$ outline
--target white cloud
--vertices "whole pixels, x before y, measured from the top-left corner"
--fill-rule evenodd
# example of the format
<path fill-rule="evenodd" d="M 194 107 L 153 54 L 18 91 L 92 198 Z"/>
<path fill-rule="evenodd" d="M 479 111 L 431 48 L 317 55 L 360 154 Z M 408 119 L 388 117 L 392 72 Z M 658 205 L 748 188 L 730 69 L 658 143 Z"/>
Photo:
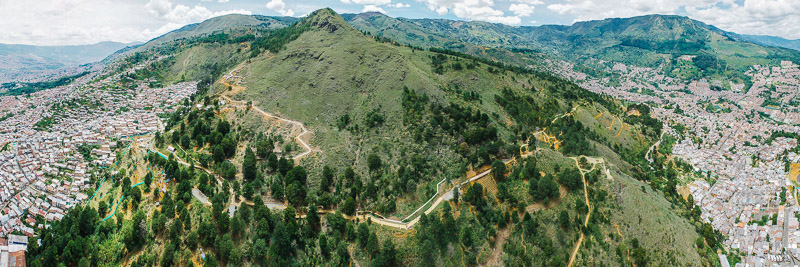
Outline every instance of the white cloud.
<path fill-rule="evenodd" d="M 547 6 L 548 10 L 571 18 L 575 21 L 602 19 L 612 17 L 627 17 L 651 14 L 674 14 L 687 15 L 691 18 L 696 19 L 729 31 L 746 34 L 773 35 L 789 38 L 800 38 L 800 2 L 796 0 L 566 0 L 560 3 L 553 3 Z M 527 1 L 525 0 L 511 0 L 515 1 Z"/>
<path fill-rule="evenodd" d="M 281 0 L 272 0 L 266 4 L 266 6 L 268 9 L 275 10 L 281 10 L 285 8 L 285 3 Z"/>
<path fill-rule="evenodd" d="M 519 3 L 531 5 L 540 5 L 545 3 L 540 0 L 511 0 L 512 3 Z"/>
<path fill-rule="evenodd" d="M 176 23 L 185 24 L 199 22 L 213 17 L 230 14 L 251 14 L 251 12 L 246 10 L 229 10 L 214 12 L 205 7 L 199 5 L 192 7 L 180 4 L 175 5 L 168 0 L 150 0 L 145 6 L 146 10 L 156 17 L 171 23 Z"/>
<path fill-rule="evenodd" d="M 349 4 L 371 5 L 379 6 L 382 5 L 387 5 L 391 3 L 391 0 L 341 0 L 342 3 Z"/>
<path fill-rule="evenodd" d="M 518 24 L 522 22 L 519 16 L 505 16 L 504 12 L 495 8 L 495 4 L 493 0 L 417 0 L 423 3 L 431 10 L 436 12 L 440 15 L 444 15 L 451 13 L 457 17 L 475 20 L 480 20 L 498 23 L 511 24 Z"/>
<path fill-rule="evenodd" d="M 486 21 L 495 23 L 499 23 L 512 25 L 516 25 L 521 23 L 521 18 L 517 16 L 491 16 L 486 18 Z"/>
<path fill-rule="evenodd" d="M 377 6 L 373 5 L 366 5 L 362 10 L 362 12 L 378 12 L 383 14 L 387 14 L 387 12 L 381 8 Z"/>
<path fill-rule="evenodd" d="M 512 12 L 516 15 L 522 17 L 528 16 L 532 14 L 534 12 L 535 8 L 536 7 L 526 4 L 511 4 L 508 10 Z"/>
<path fill-rule="evenodd" d="M 397 3 L 393 5 L 390 5 L 395 8 L 406 8 L 410 7 L 410 4 L 398 3 Z"/>
<path fill-rule="evenodd" d="M 547 9 L 563 15 L 566 14 L 574 16 L 575 21 L 601 19 L 611 17 L 628 17 L 649 14 L 674 14 L 679 11 L 681 7 L 688 6 L 692 6 L 703 7 L 711 5 L 721 0 L 569 0 L 562 3 L 548 4 Z"/>
<path fill-rule="evenodd" d="M 146 41 L 187 24 L 201 21 L 216 16 L 233 13 L 249 14 L 250 11 L 237 9 L 231 10 L 213 10 L 199 5 L 191 6 L 181 5 L 168 1 L 149 1 L 145 0 L 133 1 L 107 0 L 28 0 L 22 1 L 0 0 L 0 43 L 43 45 L 77 45 L 95 43 L 104 41 L 133 42 Z"/>
<path fill-rule="evenodd" d="M 269 9 L 277 12 L 284 16 L 294 16 L 294 11 L 291 9 L 285 9 L 286 7 L 285 3 L 281 0 L 272 0 L 265 5 Z"/>
<path fill-rule="evenodd" d="M 686 11 L 689 16 L 696 19 L 728 31 L 744 34 L 769 35 L 781 36 L 785 38 L 796 39 L 800 38 L 800 4 L 794 0 L 745 0 L 741 5 L 734 3 L 727 5 L 717 5 L 705 8 L 692 6 L 686 7 Z"/>

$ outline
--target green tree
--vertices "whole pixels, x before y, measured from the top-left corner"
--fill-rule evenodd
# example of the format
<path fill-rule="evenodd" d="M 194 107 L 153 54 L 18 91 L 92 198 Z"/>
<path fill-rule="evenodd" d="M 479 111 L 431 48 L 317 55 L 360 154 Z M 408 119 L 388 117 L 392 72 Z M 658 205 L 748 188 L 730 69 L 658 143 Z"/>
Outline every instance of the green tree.
<path fill-rule="evenodd" d="M 124 241 L 126 246 L 130 251 L 134 251 L 140 248 L 146 241 L 148 232 L 146 226 L 147 226 L 146 217 L 143 210 L 138 210 L 133 216 L 130 224 L 128 224 L 123 231 L 124 235 Z"/>
<path fill-rule="evenodd" d="M 365 248 L 367 246 L 368 240 L 370 233 L 367 223 L 360 223 L 358 227 L 358 241 L 361 248 Z"/>
<path fill-rule="evenodd" d="M 99 201 L 98 208 L 98 213 L 100 217 L 105 218 L 106 214 L 108 211 L 108 207 L 106 202 L 104 201 Z"/>
<path fill-rule="evenodd" d="M 225 158 L 225 153 L 221 145 L 217 144 L 219 145 L 214 145 L 213 150 L 212 148 L 213 157 L 216 162 L 222 162 Z"/>
<path fill-rule="evenodd" d="M 244 230 L 244 225 L 240 218 L 236 216 L 230 219 L 231 236 L 237 239 L 240 237 Z"/>
<path fill-rule="evenodd" d="M 397 259 L 397 252 L 394 244 L 391 239 L 392 238 L 388 238 L 384 241 L 381 254 L 383 255 L 386 266 L 391 267 L 398 266 Z"/>
<path fill-rule="evenodd" d="M 251 258 L 255 259 L 258 262 L 263 262 L 268 252 L 268 247 L 266 241 L 260 238 L 256 240 L 251 248 Z"/>
<path fill-rule="evenodd" d="M 507 171 L 505 165 L 501 160 L 495 159 L 492 163 L 491 165 L 492 169 L 492 173 L 495 179 L 499 182 L 501 182 L 505 180 L 505 175 Z"/>
<path fill-rule="evenodd" d="M 277 170 L 279 163 L 279 161 L 276 154 L 274 153 L 270 153 L 267 157 L 267 165 L 270 169 L 274 171 Z"/>
<path fill-rule="evenodd" d="M 468 188 L 463 198 L 467 202 L 475 206 L 479 204 L 483 199 L 483 187 L 480 183 L 476 183 L 474 184 Z"/>
<path fill-rule="evenodd" d="M 194 250 L 197 246 L 199 241 L 198 232 L 196 231 L 191 231 L 187 236 L 185 241 L 186 245 L 189 249 Z"/>
<path fill-rule="evenodd" d="M 330 252 L 330 248 L 329 248 L 327 239 L 325 233 L 322 233 L 317 240 L 320 248 L 320 254 L 325 258 L 329 257 Z"/>
<path fill-rule="evenodd" d="M 381 168 L 382 162 L 381 158 L 375 154 L 374 153 L 370 153 L 367 158 L 369 170 L 373 172 Z"/>
<path fill-rule="evenodd" d="M 245 180 L 251 181 L 255 179 L 257 170 L 256 165 L 256 158 L 254 153 L 250 147 L 248 147 L 245 152 L 242 165 L 242 173 Z"/>
<path fill-rule="evenodd" d="M 316 205 L 311 205 L 308 207 L 308 211 L 306 217 L 307 224 L 316 232 L 320 229 L 320 218 Z"/>
<path fill-rule="evenodd" d="M 334 169 L 328 165 L 324 165 L 322 173 L 322 178 L 320 182 L 320 186 L 321 190 L 326 191 L 330 190 L 330 186 L 333 182 L 333 180 L 335 173 Z"/>
<path fill-rule="evenodd" d="M 553 176 L 549 174 L 544 177 L 540 178 L 536 187 L 537 192 L 534 196 L 534 201 L 540 201 L 559 197 L 558 185 L 553 181 Z"/>
<path fill-rule="evenodd" d="M 272 194 L 272 197 L 276 199 L 281 200 L 284 198 L 284 189 L 282 180 L 279 176 L 275 176 L 271 185 L 270 186 L 270 190 Z"/>
<path fill-rule="evenodd" d="M 268 254 L 267 254 L 270 260 L 276 262 L 279 266 L 283 265 L 280 263 L 287 263 L 291 255 L 292 249 L 291 241 L 291 237 L 284 224 L 279 224 L 274 228 L 273 234 L 272 245 L 270 245 Z"/>
<path fill-rule="evenodd" d="M 266 140 L 262 140 L 256 143 L 256 152 L 259 157 L 263 158 L 267 158 L 267 157 L 272 151 L 274 147 L 274 145 L 271 140 L 267 141 Z"/>
<path fill-rule="evenodd" d="M 236 151 L 237 142 L 230 138 L 226 137 L 221 141 L 221 146 L 226 158 L 231 158 L 229 157 L 235 156 L 234 155 Z"/>
<path fill-rule="evenodd" d="M 152 183 L 153 177 L 153 173 L 151 172 L 149 172 L 145 175 L 144 180 L 145 184 L 147 188 L 151 188 L 150 187 Z"/>
<path fill-rule="evenodd" d="M 379 241 L 375 232 L 371 232 L 368 238 L 368 240 L 366 246 L 367 250 L 370 254 L 370 255 L 374 257 L 380 250 L 380 246 Z"/>
<path fill-rule="evenodd" d="M 355 201 L 352 196 L 348 196 L 345 201 L 342 208 L 342 212 L 348 215 L 354 215 L 355 213 L 356 204 Z"/>
<path fill-rule="evenodd" d="M 181 146 L 185 149 L 191 149 L 191 140 L 189 136 L 189 135 L 186 134 L 181 137 Z"/>
<path fill-rule="evenodd" d="M 560 214 L 559 215 L 559 223 L 562 228 L 567 229 L 570 227 L 571 221 L 570 223 L 570 218 L 568 213 L 566 210 L 562 210 Z"/>
<path fill-rule="evenodd" d="M 565 187 L 570 190 L 574 190 L 582 187 L 582 179 L 579 170 L 576 168 L 566 168 L 559 176 L 559 182 Z"/>
<path fill-rule="evenodd" d="M 220 120 L 217 125 L 216 131 L 222 134 L 222 135 L 226 135 L 230 130 L 230 125 L 227 121 L 223 120 Z"/>
<path fill-rule="evenodd" d="M 295 205 L 301 205 L 305 203 L 306 194 L 306 190 L 304 186 L 299 183 L 299 181 L 295 181 L 286 188 L 287 198 L 290 204 Z"/>

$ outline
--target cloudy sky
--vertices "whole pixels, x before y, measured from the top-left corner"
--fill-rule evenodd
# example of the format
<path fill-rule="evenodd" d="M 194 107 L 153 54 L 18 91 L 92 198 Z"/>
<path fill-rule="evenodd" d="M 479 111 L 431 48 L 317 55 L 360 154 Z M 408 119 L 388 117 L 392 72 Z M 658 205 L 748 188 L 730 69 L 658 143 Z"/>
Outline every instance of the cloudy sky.
<path fill-rule="evenodd" d="M 464 20 L 479 20 L 513 25 L 570 24 L 576 21 L 654 14 L 673 14 L 684 15 L 733 32 L 748 34 L 772 35 L 792 39 L 800 39 L 800 0 L 0 0 L 0 43 L 44 45 L 74 45 L 95 43 L 103 41 L 132 42 L 143 42 L 190 23 L 198 22 L 216 16 L 233 13 L 278 16 L 303 16 L 316 9 L 330 7 L 340 13 L 355 13 L 376 11 L 395 17 L 422 18 L 442 18 Z"/>

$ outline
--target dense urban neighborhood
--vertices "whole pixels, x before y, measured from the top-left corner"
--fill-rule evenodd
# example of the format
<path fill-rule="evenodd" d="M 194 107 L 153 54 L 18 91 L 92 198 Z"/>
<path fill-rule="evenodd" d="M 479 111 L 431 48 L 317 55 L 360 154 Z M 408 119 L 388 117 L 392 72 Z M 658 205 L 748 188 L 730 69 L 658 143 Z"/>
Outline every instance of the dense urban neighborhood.
<path fill-rule="evenodd" d="M 694 167 L 694 173 L 683 177 L 685 185 L 681 194 L 694 201 L 702 212 L 702 217 L 726 236 L 725 245 L 745 255 L 743 263 L 759 266 L 791 262 L 798 263 L 800 238 L 800 209 L 798 205 L 796 188 L 800 157 L 797 153 L 798 139 L 796 134 L 780 134 L 800 132 L 800 112 L 797 101 L 800 97 L 800 70 L 795 62 L 783 61 L 780 66 L 754 66 L 746 73 L 753 80 L 749 90 L 743 92 L 744 84 L 728 83 L 728 89 L 720 90 L 723 86 L 720 81 L 702 79 L 687 81 L 667 77 L 652 69 L 627 66 L 618 62 L 606 71 L 619 74 L 622 79 L 619 86 L 609 86 L 610 81 L 588 78 L 584 74 L 574 72 L 569 64 L 562 63 L 561 73 L 592 91 L 611 95 L 624 100 L 653 105 L 653 116 L 665 122 L 665 134 L 674 144 L 671 148 L 672 155 Z M 724 255 L 720 255 L 723 262 L 727 262 Z"/>
<path fill-rule="evenodd" d="M 0 120 L 0 191 L 0 225 L 0 235 L 5 236 L 14 233 L 34 236 L 38 228 L 48 227 L 49 222 L 61 219 L 69 209 L 92 197 L 99 172 L 116 163 L 119 153 L 124 153 L 124 148 L 132 143 L 133 137 L 152 134 L 164 128 L 159 114 L 174 111 L 174 107 L 195 93 L 197 84 L 193 82 L 179 83 L 171 86 L 150 88 L 151 81 L 132 81 L 125 76 L 136 71 L 135 67 L 129 71 L 111 75 L 101 72 L 96 72 L 83 76 L 71 84 L 22 96 L 0 96 L 0 113 L 4 119 Z"/>

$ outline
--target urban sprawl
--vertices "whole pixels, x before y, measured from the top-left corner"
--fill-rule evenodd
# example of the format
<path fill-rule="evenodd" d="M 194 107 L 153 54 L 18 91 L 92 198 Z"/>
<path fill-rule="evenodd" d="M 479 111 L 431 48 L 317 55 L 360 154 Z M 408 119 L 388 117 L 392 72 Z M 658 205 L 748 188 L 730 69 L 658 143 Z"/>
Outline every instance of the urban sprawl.
<path fill-rule="evenodd" d="M 36 228 L 46 227 L 47 222 L 61 219 L 70 208 L 89 198 L 101 172 L 114 164 L 125 146 L 132 144 L 133 139 L 145 135 L 151 139 L 154 133 L 163 129 L 161 114 L 174 111 L 179 104 L 197 91 L 196 82 L 185 82 L 163 87 L 153 80 L 133 80 L 129 77 L 147 63 L 143 63 L 123 72 L 114 74 L 95 72 L 81 77 L 71 84 L 26 95 L 0 97 L 0 236 L 16 233 L 33 236 Z"/>
<path fill-rule="evenodd" d="M 683 195 L 696 203 L 702 211 L 702 218 L 727 237 L 723 243 L 729 248 L 742 254 L 742 261 L 736 266 L 761 266 L 777 264 L 800 264 L 800 231 L 798 221 L 800 211 L 794 190 L 800 168 L 800 155 L 792 152 L 798 145 L 798 140 L 785 133 L 800 133 L 800 70 L 794 62 L 784 61 L 778 66 L 753 66 L 746 74 L 751 78 L 752 86 L 745 89 L 746 84 L 703 79 L 688 81 L 671 78 L 654 69 L 633 67 L 617 63 L 599 62 L 607 65 L 607 72 L 616 74 L 621 78 L 613 82 L 609 79 L 592 79 L 581 73 L 574 72 L 569 64 L 561 63 L 560 74 L 570 78 L 591 91 L 610 95 L 623 100 L 640 103 L 649 103 L 653 108 L 652 115 L 665 123 L 665 134 L 676 139 L 671 154 L 693 166 L 694 172 L 684 177 Z M 729 266 L 726 256 L 719 254 L 722 266 Z M 691 55 L 679 59 L 692 61 Z"/>

